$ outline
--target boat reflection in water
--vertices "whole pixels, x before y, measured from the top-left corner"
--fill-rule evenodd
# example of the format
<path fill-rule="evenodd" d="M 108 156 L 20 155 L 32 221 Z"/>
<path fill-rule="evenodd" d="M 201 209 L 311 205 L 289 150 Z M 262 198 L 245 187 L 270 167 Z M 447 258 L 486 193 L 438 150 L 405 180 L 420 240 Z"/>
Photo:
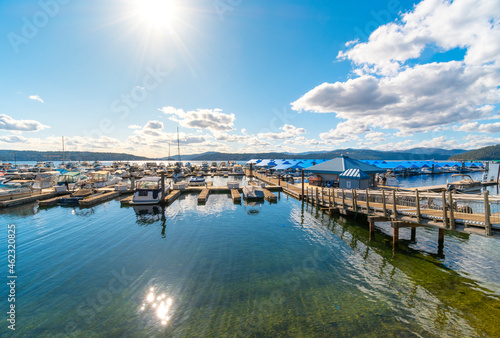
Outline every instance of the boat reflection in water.
<path fill-rule="evenodd" d="M 244 200 L 244 204 L 243 204 L 245 211 L 248 215 L 256 215 L 260 213 L 264 204 L 264 200 Z"/>
<path fill-rule="evenodd" d="M 136 222 L 141 225 L 148 225 L 153 224 L 157 222 L 161 222 L 162 229 L 161 233 L 163 238 L 165 238 L 166 223 L 165 210 L 165 206 L 157 205 L 133 205 L 133 208 L 136 215 Z"/>

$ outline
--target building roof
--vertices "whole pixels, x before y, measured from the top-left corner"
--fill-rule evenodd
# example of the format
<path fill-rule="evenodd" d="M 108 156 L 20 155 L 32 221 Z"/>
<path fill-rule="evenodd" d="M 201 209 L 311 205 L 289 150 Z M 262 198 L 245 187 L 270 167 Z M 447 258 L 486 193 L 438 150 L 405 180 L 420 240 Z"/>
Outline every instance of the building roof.
<path fill-rule="evenodd" d="M 370 179 L 370 176 L 363 171 L 362 171 L 358 169 L 348 169 L 339 175 L 339 178 L 350 179 L 362 180 L 365 179 Z"/>
<path fill-rule="evenodd" d="M 337 174 L 338 175 L 349 169 L 358 169 L 362 171 L 367 174 L 384 173 L 386 172 L 386 170 L 373 165 L 367 164 L 357 160 L 342 155 L 339 157 L 323 163 L 321 163 L 305 169 L 307 171 L 315 173 Z"/>

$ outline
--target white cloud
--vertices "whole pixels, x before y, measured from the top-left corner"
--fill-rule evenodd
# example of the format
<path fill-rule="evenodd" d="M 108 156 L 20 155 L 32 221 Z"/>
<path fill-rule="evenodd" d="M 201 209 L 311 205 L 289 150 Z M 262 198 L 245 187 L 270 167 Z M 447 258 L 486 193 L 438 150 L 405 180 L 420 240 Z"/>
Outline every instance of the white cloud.
<path fill-rule="evenodd" d="M 234 114 L 223 114 L 221 109 L 198 109 L 194 111 L 189 111 L 185 112 L 184 110 L 173 107 L 164 107 L 158 110 L 170 116 L 170 119 L 177 122 L 182 126 L 188 128 L 207 129 L 215 132 L 228 131 L 232 130 L 234 126 L 235 116 Z"/>
<path fill-rule="evenodd" d="M 0 142 L 7 143 L 26 143 L 28 140 L 25 138 L 21 136 L 13 135 L 9 136 L 4 136 L 0 137 Z"/>
<path fill-rule="evenodd" d="M 161 130 L 163 130 L 164 126 L 162 122 L 158 121 L 148 121 L 146 125 L 145 124 L 144 129 Z"/>
<path fill-rule="evenodd" d="M 44 103 L 44 100 L 38 95 L 30 95 L 29 98 L 30 100 L 34 100 L 39 102 Z"/>
<path fill-rule="evenodd" d="M 359 77 L 342 82 L 324 83 L 313 89 L 291 104 L 295 111 L 305 110 L 320 113 L 335 113 L 337 117 L 351 123 L 362 122 L 367 126 L 385 129 L 396 129 L 400 136 L 421 132 L 444 130 L 453 123 L 466 123 L 476 119 L 488 119 L 493 112 L 495 104 L 500 103 L 500 38 L 500 5 L 499 1 L 477 0 L 448 1 L 440 0 L 423 0 L 410 12 L 403 15 L 401 20 L 381 26 L 371 34 L 368 41 L 362 43 L 355 41 L 348 42 L 346 51 L 339 53 L 339 59 L 351 60 Z M 409 60 L 417 61 L 425 49 L 432 49 L 442 52 L 461 47 L 466 51 L 464 60 L 412 65 Z M 341 134 L 337 129 L 323 134 L 322 139 L 340 140 Z"/>
<path fill-rule="evenodd" d="M 370 131 L 367 125 L 361 121 L 355 120 L 348 120 L 348 121 L 337 124 L 336 128 L 324 133 L 320 133 L 320 138 L 325 141 L 334 141 L 337 143 L 341 143 L 357 139 L 359 139 L 359 135 Z"/>
<path fill-rule="evenodd" d="M 0 129 L 12 131 L 17 132 L 22 132 L 26 131 L 28 132 L 35 131 L 39 131 L 50 127 L 43 124 L 37 121 L 33 120 L 17 120 L 8 115 L 4 114 L 0 114 Z"/>
<path fill-rule="evenodd" d="M 264 133 L 260 133 L 259 132 L 258 137 L 265 139 L 272 140 L 281 140 L 292 139 L 298 136 L 298 135 L 305 134 L 306 130 L 303 128 L 298 128 L 292 125 L 286 124 L 284 126 L 279 128 L 283 132 L 277 133 L 270 132 Z"/>
<path fill-rule="evenodd" d="M 129 125 L 128 128 L 131 129 L 142 129 L 142 127 L 138 125 Z"/>
<path fill-rule="evenodd" d="M 467 123 L 455 128 L 456 131 L 473 132 L 493 133 L 497 133 L 500 132 L 500 122 L 485 124 L 480 124 L 477 122 L 469 122 L 471 123 Z"/>

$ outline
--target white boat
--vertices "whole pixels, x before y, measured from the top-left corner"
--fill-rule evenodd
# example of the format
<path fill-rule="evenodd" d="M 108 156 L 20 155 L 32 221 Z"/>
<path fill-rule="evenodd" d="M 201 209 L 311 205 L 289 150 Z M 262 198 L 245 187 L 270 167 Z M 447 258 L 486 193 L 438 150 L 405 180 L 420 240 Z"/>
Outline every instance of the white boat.
<path fill-rule="evenodd" d="M 191 186 L 204 186 L 206 183 L 204 178 L 202 177 L 194 177 L 188 180 L 188 184 Z"/>
<path fill-rule="evenodd" d="M 452 174 L 452 182 L 447 183 L 447 190 L 453 190 L 465 193 L 481 193 L 482 185 L 480 181 L 473 180 L 471 176 L 466 174 Z"/>
<path fill-rule="evenodd" d="M 21 180 L 12 180 L 3 183 L 0 189 L 0 200 L 9 200 L 17 198 L 26 197 L 31 195 L 33 191 L 32 186 L 34 181 L 30 180 L 31 181 Z"/>
<path fill-rule="evenodd" d="M 44 189 L 53 187 L 56 183 L 58 177 L 62 174 L 58 171 L 48 171 L 46 172 L 41 172 L 37 173 L 34 179 L 33 189 Z"/>
<path fill-rule="evenodd" d="M 81 186 L 84 182 L 88 180 L 88 177 L 83 173 L 79 171 L 73 171 L 71 172 L 67 172 L 59 176 L 56 183 L 55 188 L 56 192 L 62 192 L 71 191 L 75 190 L 78 186 Z"/>
<path fill-rule="evenodd" d="M 95 188 L 100 188 L 119 183 L 121 181 L 121 177 L 112 176 L 110 172 L 108 171 L 96 171 L 94 172 L 90 172 L 89 175 L 89 183 L 93 184 Z"/>
<path fill-rule="evenodd" d="M 246 186 L 242 188 L 242 190 L 244 199 L 264 199 L 265 196 L 263 191 L 261 188 L 254 186 Z"/>
<path fill-rule="evenodd" d="M 164 198 L 163 194 L 161 190 L 161 177 L 145 177 L 137 181 L 135 191 L 132 199 L 131 204 L 157 204 Z M 170 184 L 165 181 L 165 193 L 170 189 Z"/>
<path fill-rule="evenodd" d="M 244 175 L 244 173 L 242 165 L 238 164 L 235 164 L 233 167 L 233 173 L 239 175 Z"/>

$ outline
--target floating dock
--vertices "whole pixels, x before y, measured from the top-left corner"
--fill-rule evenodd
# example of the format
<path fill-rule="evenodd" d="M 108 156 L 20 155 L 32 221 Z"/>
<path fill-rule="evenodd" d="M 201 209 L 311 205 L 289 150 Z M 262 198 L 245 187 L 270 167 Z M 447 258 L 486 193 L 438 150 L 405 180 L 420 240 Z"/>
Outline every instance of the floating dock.
<path fill-rule="evenodd" d="M 114 198 L 119 196 L 121 192 L 117 191 L 109 191 L 102 194 L 100 194 L 92 195 L 86 198 L 81 199 L 79 202 L 80 207 L 89 207 Z"/>
<path fill-rule="evenodd" d="M 241 196 L 240 192 L 236 189 L 231 189 L 231 196 L 234 203 L 241 203 Z"/>
<path fill-rule="evenodd" d="M 277 196 L 268 190 L 269 189 L 262 188 L 262 190 L 264 193 L 265 199 L 266 199 L 271 202 L 277 202 Z"/>
<path fill-rule="evenodd" d="M 203 189 L 198 197 L 198 203 L 206 203 L 207 200 L 210 193 L 210 189 L 206 188 L 204 189 Z"/>
<path fill-rule="evenodd" d="M 54 192 L 49 192 L 51 193 L 34 194 L 30 196 L 27 196 L 9 200 L 0 201 L 0 208 L 2 208 L 30 203 L 40 201 L 47 200 L 55 197 L 59 195 L 60 195 L 60 193 Z"/>
<path fill-rule="evenodd" d="M 47 200 L 39 201 L 39 206 L 42 207 L 46 207 L 50 206 L 57 205 L 62 198 L 69 198 L 71 197 L 70 194 L 66 194 L 68 195 L 65 195 L 48 199 Z"/>
<path fill-rule="evenodd" d="M 173 190 L 164 198 L 163 202 L 168 205 L 169 204 L 173 203 L 181 194 L 181 191 L 179 190 Z"/>

